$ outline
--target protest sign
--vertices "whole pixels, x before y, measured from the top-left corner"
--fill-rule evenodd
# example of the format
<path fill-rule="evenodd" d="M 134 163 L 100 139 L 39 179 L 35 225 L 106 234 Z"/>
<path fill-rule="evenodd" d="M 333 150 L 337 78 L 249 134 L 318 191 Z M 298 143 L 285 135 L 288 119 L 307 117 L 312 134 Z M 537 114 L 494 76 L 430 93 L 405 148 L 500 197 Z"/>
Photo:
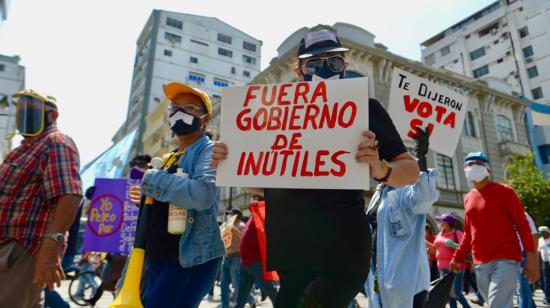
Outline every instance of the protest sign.
<path fill-rule="evenodd" d="M 140 180 L 118 179 L 96 179 L 94 195 L 90 204 L 88 214 L 88 218 L 84 235 L 83 251 L 89 251 L 106 252 L 122 254 L 128 254 L 133 246 L 139 210 L 137 206 L 131 203 L 128 193 L 131 186 L 140 184 Z"/>
<path fill-rule="evenodd" d="M 417 128 L 428 129 L 430 136 L 430 148 L 449 157 L 453 157 L 463 126 L 464 119 L 467 111 L 467 97 L 452 90 L 397 68 L 394 68 L 389 103 L 389 113 L 398 131 L 402 138 L 412 138 L 417 132 Z"/>
<path fill-rule="evenodd" d="M 368 85 L 367 78 L 247 86 L 226 88 L 222 95 L 221 135 L 229 150 L 228 158 L 217 167 L 217 185 L 222 186 L 296 188 L 346 189 L 368 189 L 369 181 L 369 168 L 367 164 L 356 163 L 355 156 L 359 143 L 365 139 L 360 134 L 368 129 Z"/>

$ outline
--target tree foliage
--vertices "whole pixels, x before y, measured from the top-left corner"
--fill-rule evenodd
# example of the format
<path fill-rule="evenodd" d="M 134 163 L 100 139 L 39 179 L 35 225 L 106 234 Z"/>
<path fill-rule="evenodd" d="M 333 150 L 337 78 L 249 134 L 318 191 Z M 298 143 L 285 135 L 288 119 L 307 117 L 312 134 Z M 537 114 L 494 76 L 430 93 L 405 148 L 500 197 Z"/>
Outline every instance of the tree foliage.
<path fill-rule="evenodd" d="M 538 226 L 545 225 L 550 226 L 550 180 L 544 179 L 540 171 L 536 166 L 534 162 L 534 154 L 531 152 L 524 155 L 516 155 L 511 158 L 511 161 L 507 168 L 507 176 L 505 182 L 513 187 L 518 195 L 526 210 L 535 220 Z"/>

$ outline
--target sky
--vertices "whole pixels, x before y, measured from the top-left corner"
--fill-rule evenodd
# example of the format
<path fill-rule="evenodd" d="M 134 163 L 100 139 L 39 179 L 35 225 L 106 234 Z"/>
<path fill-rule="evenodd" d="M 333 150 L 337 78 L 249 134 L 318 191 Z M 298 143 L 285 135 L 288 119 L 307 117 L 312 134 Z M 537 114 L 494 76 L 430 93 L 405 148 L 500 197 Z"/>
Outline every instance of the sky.
<path fill-rule="evenodd" d="M 288 36 L 301 27 L 342 22 L 353 24 L 369 31 L 375 35 L 375 41 L 388 47 L 391 52 L 415 60 L 420 60 L 420 43 L 496 0 L 425 0 L 353 1 L 349 0 L 329 1 L 295 1 L 284 0 L 270 1 L 152 0 L 17 0 L 9 2 L 8 19 L 0 26 L 0 54 L 21 56 L 21 65 L 26 66 L 26 87 L 50 94 L 57 98 L 60 110 L 59 128 L 74 139 L 80 151 L 82 167 L 110 146 L 112 137 L 125 120 L 130 90 L 132 71 L 137 38 L 153 9 L 159 9 L 215 17 L 263 41 L 261 65 L 262 69 L 266 68 L 272 58 L 276 56 L 276 49 Z"/>

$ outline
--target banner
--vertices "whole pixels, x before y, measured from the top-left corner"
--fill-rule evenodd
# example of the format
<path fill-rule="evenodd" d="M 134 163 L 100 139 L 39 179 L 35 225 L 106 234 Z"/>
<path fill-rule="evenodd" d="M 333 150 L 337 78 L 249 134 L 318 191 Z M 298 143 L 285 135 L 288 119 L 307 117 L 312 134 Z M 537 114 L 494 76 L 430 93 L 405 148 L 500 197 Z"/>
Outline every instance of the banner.
<path fill-rule="evenodd" d="M 140 185 L 140 180 L 118 179 L 95 179 L 95 191 L 89 206 L 87 223 L 84 235 L 83 247 L 83 251 L 107 252 L 121 254 L 129 254 L 133 246 L 137 222 L 138 220 L 139 208 L 131 202 L 128 193 L 131 186 Z"/>
<path fill-rule="evenodd" d="M 222 95 L 221 135 L 229 150 L 228 158 L 219 165 L 217 171 L 217 185 L 222 186 L 293 188 L 349 189 L 368 189 L 369 181 L 369 168 L 367 164 L 358 164 L 355 159 L 357 147 L 364 139 L 360 134 L 368 129 L 368 85 L 367 78 L 349 79 L 248 86 L 225 88 Z"/>
<path fill-rule="evenodd" d="M 430 148 L 442 154 L 453 157 L 459 139 L 462 132 L 468 101 L 466 96 L 397 68 L 394 68 L 389 102 L 389 113 L 398 131 L 402 138 L 415 136 L 418 128 L 428 129 L 430 135 Z"/>

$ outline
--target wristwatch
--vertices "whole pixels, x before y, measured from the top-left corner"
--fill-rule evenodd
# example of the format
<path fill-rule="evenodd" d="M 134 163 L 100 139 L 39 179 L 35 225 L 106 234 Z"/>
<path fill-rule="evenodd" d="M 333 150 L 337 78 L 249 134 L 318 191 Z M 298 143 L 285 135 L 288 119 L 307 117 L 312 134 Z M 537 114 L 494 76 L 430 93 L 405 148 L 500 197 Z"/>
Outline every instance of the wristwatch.
<path fill-rule="evenodd" d="M 61 233 L 46 233 L 44 236 L 45 239 L 51 239 L 60 244 L 64 243 L 65 235 Z"/>
<path fill-rule="evenodd" d="M 374 177 L 375 176 L 371 177 L 376 181 L 380 183 L 382 183 L 386 182 L 389 178 L 392 172 L 392 167 L 390 163 L 384 159 L 381 160 L 387 168 L 387 171 L 384 177 L 379 179 Z"/>

